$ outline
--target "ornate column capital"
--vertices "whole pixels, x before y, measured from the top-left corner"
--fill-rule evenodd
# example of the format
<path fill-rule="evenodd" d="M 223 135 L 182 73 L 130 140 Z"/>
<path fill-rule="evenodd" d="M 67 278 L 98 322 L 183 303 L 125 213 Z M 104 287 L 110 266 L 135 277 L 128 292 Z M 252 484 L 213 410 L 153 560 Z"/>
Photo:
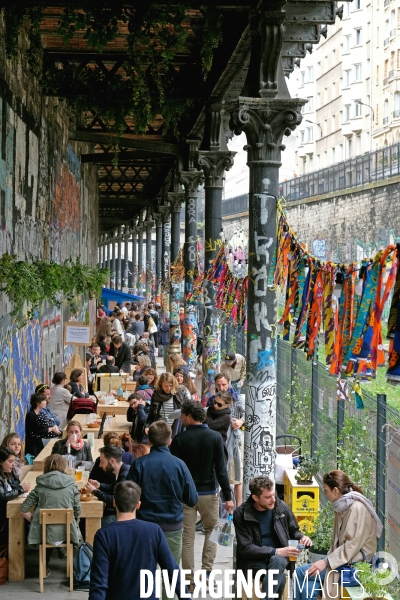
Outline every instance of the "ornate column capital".
<path fill-rule="evenodd" d="M 248 165 L 266 165 L 279 167 L 281 163 L 281 152 L 286 148 L 282 141 L 284 135 L 289 136 L 294 129 L 300 124 L 302 119 L 301 108 L 307 100 L 296 98 L 255 98 L 239 97 L 238 106 L 231 116 L 231 127 L 237 136 L 244 131 L 247 138 L 247 144 L 244 148 L 248 153 Z"/>
<path fill-rule="evenodd" d="M 179 174 L 181 184 L 185 187 L 185 196 L 189 197 L 197 194 L 198 187 L 203 183 L 204 179 L 204 175 L 203 171 L 194 169 L 187 171 L 180 171 Z"/>
<path fill-rule="evenodd" d="M 185 196 L 184 192 L 168 192 L 168 199 L 170 206 L 171 213 L 176 213 L 181 211 L 181 206 L 184 201 L 185 201 Z"/>
<path fill-rule="evenodd" d="M 136 229 L 138 236 L 143 236 L 144 226 L 143 221 L 141 224 L 136 226 Z"/>
<path fill-rule="evenodd" d="M 163 224 L 167 222 L 168 221 L 170 216 L 171 210 L 169 205 L 161 205 L 163 206 L 159 206 L 159 211 L 161 215 Z"/>
<path fill-rule="evenodd" d="M 225 170 L 229 170 L 233 165 L 235 153 L 228 150 L 226 151 L 210 150 L 202 150 L 198 152 L 197 163 L 203 170 L 205 177 L 205 187 L 223 188 L 224 176 Z"/>
<path fill-rule="evenodd" d="M 148 232 L 152 230 L 155 224 L 155 222 L 156 221 L 148 219 L 150 220 L 145 220 L 143 223 L 143 227 L 146 232 Z"/>
<path fill-rule="evenodd" d="M 161 226 L 162 224 L 162 216 L 161 212 L 159 213 L 153 213 L 152 217 L 153 217 L 156 227 L 156 228 Z"/>

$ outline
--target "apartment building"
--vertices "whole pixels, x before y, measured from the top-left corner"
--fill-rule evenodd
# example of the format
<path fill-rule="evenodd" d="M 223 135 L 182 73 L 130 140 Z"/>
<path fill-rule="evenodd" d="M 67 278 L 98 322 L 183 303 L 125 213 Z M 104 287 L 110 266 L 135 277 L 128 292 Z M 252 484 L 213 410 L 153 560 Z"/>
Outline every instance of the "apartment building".
<path fill-rule="evenodd" d="M 289 79 L 290 95 L 306 98 L 308 102 L 303 109 L 303 120 L 296 133 L 297 141 L 297 175 L 303 175 L 400 141 L 400 0 L 353 0 L 352 4 L 344 3 L 339 9 L 335 24 L 328 26 L 326 38 L 322 36 L 319 44 L 301 62 Z"/>

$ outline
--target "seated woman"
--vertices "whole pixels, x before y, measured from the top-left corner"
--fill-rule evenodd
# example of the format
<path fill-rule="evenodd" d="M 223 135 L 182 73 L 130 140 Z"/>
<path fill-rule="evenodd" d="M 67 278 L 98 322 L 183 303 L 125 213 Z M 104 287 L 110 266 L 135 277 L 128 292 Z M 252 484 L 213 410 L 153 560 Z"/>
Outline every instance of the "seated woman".
<path fill-rule="evenodd" d="M 16 457 L 14 452 L 8 448 L 0 447 L 0 547 L 4 546 L 8 547 L 8 519 L 6 515 L 7 506 L 7 502 L 30 490 L 30 484 L 26 483 L 21 484 L 19 479 L 14 475 L 13 471 Z"/>
<path fill-rule="evenodd" d="M 144 373 L 147 369 L 151 368 L 151 362 L 149 357 L 143 354 L 143 355 L 138 356 L 137 361 L 138 363 L 135 368 L 136 369 L 133 374 L 133 381 L 138 381 L 139 377 L 144 374 Z"/>
<path fill-rule="evenodd" d="M 42 408 L 47 408 L 47 400 L 45 394 L 40 393 L 31 395 L 30 402 L 31 409 L 27 414 L 25 420 L 25 428 L 26 432 L 25 439 L 25 454 L 30 454 L 36 457 L 47 443 L 49 439 L 61 437 L 62 433 L 58 427 L 53 421 L 48 419 L 45 415 L 41 413 Z"/>
<path fill-rule="evenodd" d="M 44 460 L 44 473 L 39 475 L 36 480 L 36 486 L 30 493 L 23 503 L 20 510 L 25 519 L 31 522 L 28 537 L 28 544 L 42 544 L 42 531 L 39 523 L 40 509 L 72 508 L 76 520 L 81 513 L 80 493 L 73 477 L 66 474 L 67 463 L 65 458 L 57 454 L 52 454 Z M 46 527 L 47 533 L 47 543 L 57 545 L 66 541 L 66 529 L 64 525 L 49 525 Z M 74 520 L 71 526 L 71 541 L 74 545 L 79 543 L 79 529 L 77 524 Z M 50 547 L 46 552 L 46 562 L 47 570 L 45 578 L 51 574 L 48 568 L 52 551 Z M 33 515 L 28 510 L 35 506 Z M 61 557 L 66 554 L 60 552 Z"/>
<path fill-rule="evenodd" d="M 90 445 L 82 439 L 82 427 L 79 421 L 71 420 L 68 424 L 63 439 L 56 442 L 53 447 L 52 454 L 58 454 L 62 455 L 71 454 L 71 456 L 75 457 L 76 461 L 93 461 Z"/>
<path fill-rule="evenodd" d="M 143 398 L 146 402 L 150 403 L 151 398 L 154 390 L 148 385 L 147 380 L 147 376 L 143 375 L 138 378 L 137 383 L 136 393 L 143 397 Z"/>
<path fill-rule="evenodd" d="M 294 600 L 313 600 L 319 597 L 321 590 L 318 579 L 314 578 L 318 572 L 323 586 L 323 598 L 338 599 L 342 597 L 339 584 L 341 575 L 336 569 L 349 563 L 363 561 L 362 549 L 367 561 L 371 560 L 377 549 L 377 540 L 383 531 L 383 526 L 370 501 L 364 496 L 361 487 L 351 482 L 347 474 L 340 470 L 333 470 L 323 476 L 324 494 L 333 506 L 335 513 L 332 544 L 326 558 L 297 568 L 293 594 Z M 307 585 L 305 585 L 305 575 L 308 570 L 308 577 Z"/>
<path fill-rule="evenodd" d="M 54 414 L 49 406 L 50 396 L 51 398 L 51 393 L 50 386 L 46 384 L 39 384 L 35 389 L 35 393 L 43 393 L 46 397 L 47 402 L 47 406 L 41 409 L 41 414 L 45 415 L 53 425 L 60 427 L 60 421 L 58 417 Z"/>
<path fill-rule="evenodd" d="M 149 368 L 144 371 L 143 375 L 147 378 L 147 382 L 150 387 L 154 390 L 157 385 L 158 381 L 158 376 L 156 370 L 152 368 Z"/>
<path fill-rule="evenodd" d="M 90 396 L 88 392 L 84 389 L 82 384 L 85 380 L 84 371 L 83 369 L 75 369 L 71 372 L 69 384 L 71 388 L 73 396 L 79 398 L 89 398 Z"/>
<path fill-rule="evenodd" d="M 122 462 L 130 466 L 133 462 L 135 457 L 130 451 L 125 451 L 122 444 L 120 437 L 116 432 L 105 432 L 103 438 L 104 446 L 111 445 L 115 445 L 121 447 L 122 451 Z M 115 475 L 111 472 L 104 471 L 100 466 L 100 457 L 98 457 L 95 462 L 91 471 L 89 479 L 97 480 L 100 483 L 112 484 L 115 483 Z"/>
<path fill-rule="evenodd" d="M 27 464 L 22 447 L 22 440 L 20 436 L 16 433 L 12 432 L 5 437 L 1 443 L 1 447 L 7 448 L 15 453 L 15 457 L 13 471 L 13 476 L 21 481 L 21 467 Z"/>
<path fill-rule="evenodd" d="M 64 387 L 67 382 L 67 375 L 63 372 L 58 372 L 54 374 L 52 381 L 53 385 L 50 390 L 50 399 L 48 403 L 48 407 L 52 412 L 60 421 L 59 426 L 63 430 L 67 423 L 67 415 L 72 396 L 72 394 Z"/>

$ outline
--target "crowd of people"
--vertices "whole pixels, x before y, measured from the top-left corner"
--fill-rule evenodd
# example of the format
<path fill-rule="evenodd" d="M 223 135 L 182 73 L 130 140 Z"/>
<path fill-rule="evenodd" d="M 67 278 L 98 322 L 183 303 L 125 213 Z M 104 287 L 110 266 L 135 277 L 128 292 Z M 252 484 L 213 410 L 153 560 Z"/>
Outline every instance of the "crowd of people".
<path fill-rule="evenodd" d="M 105 504 L 101 526 L 95 537 L 89 600 L 140 598 L 140 568 L 155 570 L 157 564 L 170 573 L 180 565 L 189 572 L 190 589 L 194 590 L 194 554 L 196 530 L 204 533 L 201 567 L 209 581 L 216 555 L 216 544 L 209 539 L 220 515 L 232 513 L 237 540 L 237 568 L 254 572 L 266 568 L 261 589 L 267 593 L 269 584 L 281 600 L 291 558 L 301 551 L 289 545 L 289 540 L 296 540 L 304 547 L 312 546 L 312 539 L 302 533 L 290 508 L 276 495 L 273 482 L 266 476 L 255 477 L 250 483 L 250 496 L 243 502 L 243 455 L 241 447 L 245 413 L 242 391 L 245 380 L 245 364 L 240 355 L 227 353 L 215 378 L 215 393 L 204 408 L 187 364 L 178 354 L 171 357 L 172 372 L 158 373 L 154 358 L 161 337 L 156 334 L 162 323 L 155 306 L 150 304 L 140 313 L 134 305 L 106 315 L 99 308 L 96 338 L 87 350 L 86 367 L 88 378 L 95 373 L 133 372 L 136 389 L 127 399 L 127 421 L 131 424 L 129 433 L 105 432 L 99 456 L 94 462 L 90 445 L 83 437 L 80 421 L 66 418 L 72 401 L 89 397 L 90 390 L 85 389 L 85 369 L 73 369 L 69 377 L 63 372 L 54 373 L 51 387 L 45 383 L 37 385 L 30 399 L 30 408 L 26 415 L 25 447 L 20 436 L 14 432 L 6 436 L 0 448 L 0 548 L 8 543 L 7 501 L 28 493 L 21 507 L 21 515 L 30 523 L 28 541 L 32 545 L 41 543 L 39 516 L 40 508 L 72 508 L 75 519 L 70 540 L 78 546 L 80 538 L 80 493 L 73 477 L 67 473 L 70 459 L 92 465 L 85 491 Z M 350 561 L 372 558 L 382 526 L 370 502 L 357 484 L 351 482 L 344 472 L 336 470 L 324 475 L 324 494 L 334 507 L 335 519 L 331 548 L 325 560 L 300 567 L 295 571 L 300 583 L 309 577 L 307 585 L 294 587 L 294 599 L 318 598 L 312 579 L 320 575 L 325 590 L 334 598 L 336 578 L 330 572 Z M 33 490 L 23 479 L 23 469 L 36 455 L 53 439 L 52 453 L 44 460 L 44 473 L 38 476 Z M 56 547 L 65 541 L 65 527 L 53 525 L 48 530 L 48 543 Z M 180 577 L 171 593 L 163 586 L 163 599 L 180 596 Z M 279 574 L 272 583 L 268 573 L 276 569 Z M 51 552 L 49 548 L 46 557 L 48 577 Z M 64 556 L 64 548 L 58 548 L 59 555 Z"/>

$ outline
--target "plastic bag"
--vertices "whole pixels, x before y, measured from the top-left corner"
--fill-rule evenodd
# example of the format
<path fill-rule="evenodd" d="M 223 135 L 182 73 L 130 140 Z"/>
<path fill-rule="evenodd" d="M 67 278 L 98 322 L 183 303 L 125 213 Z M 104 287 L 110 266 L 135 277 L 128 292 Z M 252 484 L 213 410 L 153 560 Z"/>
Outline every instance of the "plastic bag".
<path fill-rule="evenodd" d="M 234 535 L 234 528 L 232 519 L 232 515 L 229 515 L 227 519 L 223 519 L 219 518 L 216 523 L 210 537 L 210 540 L 222 546 L 227 547 L 231 547 L 233 543 Z"/>

